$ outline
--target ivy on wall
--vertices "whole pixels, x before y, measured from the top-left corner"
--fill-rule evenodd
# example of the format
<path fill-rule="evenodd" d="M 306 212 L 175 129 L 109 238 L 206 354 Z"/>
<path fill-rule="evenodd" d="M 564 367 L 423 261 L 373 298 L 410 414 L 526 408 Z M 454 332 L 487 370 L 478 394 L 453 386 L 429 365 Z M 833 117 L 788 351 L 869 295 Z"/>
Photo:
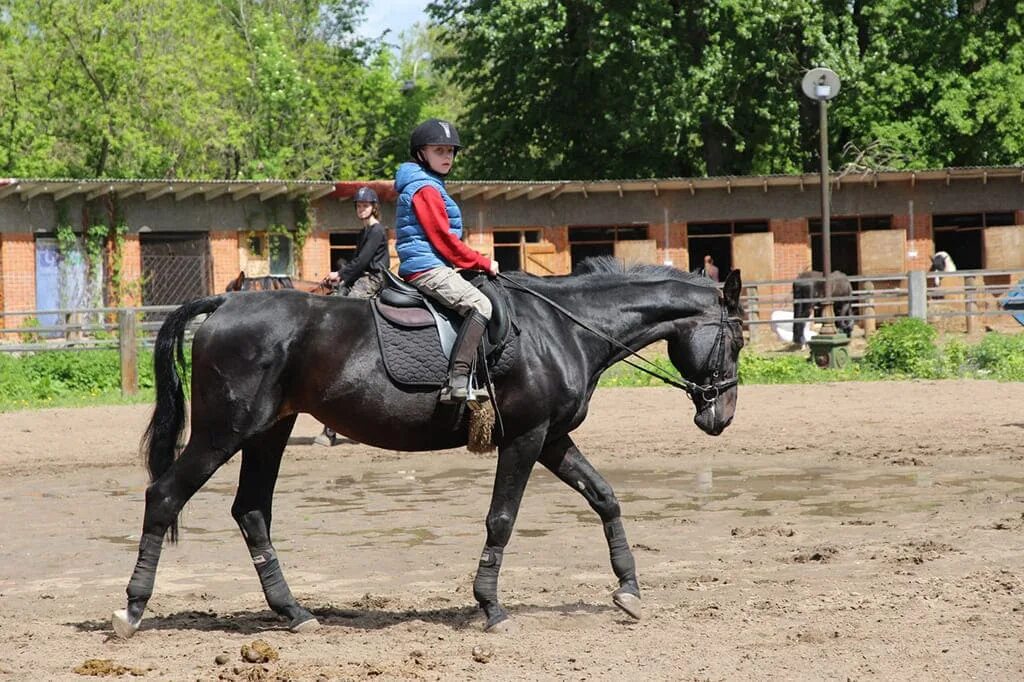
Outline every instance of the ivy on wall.
<path fill-rule="evenodd" d="M 293 252 L 293 266 L 297 271 L 301 269 L 303 249 L 315 227 L 314 214 L 310 200 L 306 195 L 291 201 L 294 229 L 290 229 L 279 219 L 278 212 L 279 205 L 272 203 L 266 206 L 266 210 L 263 214 L 266 220 L 266 241 L 267 255 L 270 260 L 276 260 L 280 255 L 280 240 L 272 238 L 276 236 L 290 239 L 294 247 Z M 248 227 L 246 235 L 249 242 L 259 234 L 250 227 L 256 214 L 246 214 L 246 220 Z"/>
<path fill-rule="evenodd" d="M 89 287 L 89 304 L 99 307 L 103 305 L 103 291 L 107 292 L 107 302 L 114 307 L 123 304 L 130 295 L 141 292 L 142 280 L 130 283 L 125 281 L 124 248 L 128 227 L 115 196 L 110 193 L 100 200 L 103 204 L 98 211 L 93 211 L 88 203 L 82 205 L 81 233 L 76 233 L 70 219 L 68 205 L 60 201 L 56 206 L 56 223 L 55 231 L 59 253 L 62 259 L 70 259 L 73 253 L 81 251 L 86 271 L 87 283 L 98 283 L 95 288 Z"/>

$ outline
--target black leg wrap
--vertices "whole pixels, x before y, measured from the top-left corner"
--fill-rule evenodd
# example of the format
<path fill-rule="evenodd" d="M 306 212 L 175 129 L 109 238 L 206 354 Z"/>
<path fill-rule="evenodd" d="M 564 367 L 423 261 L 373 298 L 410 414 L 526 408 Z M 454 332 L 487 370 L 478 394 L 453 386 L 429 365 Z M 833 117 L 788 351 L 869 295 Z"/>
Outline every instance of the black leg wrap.
<path fill-rule="evenodd" d="M 286 582 L 274 549 L 269 545 L 255 547 L 250 547 L 250 552 L 268 604 L 276 613 L 290 619 L 292 626 L 313 618 L 309 612 L 299 606 L 292 594 Z"/>
<path fill-rule="evenodd" d="M 617 518 L 603 524 L 605 536 L 609 547 L 611 563 L 614 572 L 620 583 L 620 588 L 624 588 L 631 593 L 639 597 L 639 589 L 636 575 L 635 562 L 627 541 L 621 518 Z"/>
<path fill-rule="evenodd" d="M 498 602 L 497 589 L 498 577 L 503 557 L 503 549 L 499 547 L 485 547 L 481 556 L 476 577 L 474 581 L 474 596 L 484 611 L 487 621 L 485 628 L 489 628 L 507 618 L 507 613 Z"/>
<path fill-rule="evenodd" d="M 128 598 L 128 616 L 130 621 L 137 624 L 141 620 L 142 614 L 153 591 L 156 572 L 162 550 L 163 536 L 154 534 L 143 534 L 140 540 L 137 563 L 126 590 Z"/>

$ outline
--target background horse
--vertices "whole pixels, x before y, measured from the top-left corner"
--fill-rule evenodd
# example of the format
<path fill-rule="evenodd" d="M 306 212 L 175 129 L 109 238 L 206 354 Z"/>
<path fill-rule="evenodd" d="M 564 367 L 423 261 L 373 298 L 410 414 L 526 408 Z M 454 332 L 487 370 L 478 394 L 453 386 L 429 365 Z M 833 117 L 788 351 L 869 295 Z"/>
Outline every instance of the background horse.
<path fill-rule="evenodd" d="M 285 289 L 297 289 L 311 293 L 326 295 L 332 293 L 332 286 L 325 280 L 318 282 L 303 280 L 293 280 L 290 276 L 270 275 L 255 277 L 247 277 L 244 271 L 240 271 L 239 276 L 230 281 L 224 292 L 249 291 L 267 291 Z"/>
<path fill-rule="evenodd" d="M 945 251 L 937 251 L 931 258 L 931 264 L 928 272 L 955 272 L 957 268 L 949 253 Z M 935 287 L 941 287 L 941 278 L 933 275 L 932 280 Z M 937 298 L 942 298 L 942 296 L 937 296 Z"/>
<path fill-rule="evenodd" d="M 796 319 L 810 317 L 813 309 L 814 317 L 821 317 L 823 304 L 822 300 L 825 296 L 825 281 L 822 271 L 807 271 L 799 274 L 792 284 L 792 293 L 794 304 L 793 342 L 803 346 L 807 341 L 804 332 L 806 323 Z M 852 288 L 847 275 L 839 271 L 833 271 L 829 276 L 828 281 L 837 328 L 848 336 L 852 336 L 853 327 L 852 312 Z"/>
<path fill-rule="evenodd" d="M 165 533 L 175 542 L 180 509 L 218 468 L 242 450 L 238 488 L 231 511 L 250 551 L 268 603 L 296 632 L 318 626 L 315 617 L 293 598 L 282 573 L 270 536 L 272 496 L 284 449 L 299 412 L 309 413 L 343 435 L 372 446 L 403 451 L 425 451 L 458 447 L 467 444 L 466 409 L 438 403 L 439 390 L 404 388 L 391 382 L 383 366 L 370 305 L 366 300 L 312 296 L 295 291 L 281 290 L 243 295 L 227 294 L 195 300 L 172 313 L 159 331 L 155 350 L 156 406 L 144 440 L 150 477 L 137 563 L 127 589 L 128 607 L 113 614 L 113 629 L 124 638 L 136 632 L 152 590 Z M 498 600 L 498 575 L 529 475 L 537 461 L 586 499 L 602 521 L 618 586 L 612 601 L 633 617 L 640 617 L 640 592 L 634 562 L 612 488 L 577 448 L 570 435 L 583 421 L 600 375 L 613 364 L 657 340 L 666 340 L 670 361 L 678 369 L 695 408 L 694 423 L 707 434 L 718 435 L 732 422 L 737 396 L 737 363 L 742 343 L 739 272 L 730 273 L 721 292 L 710 281 L 666 266 L 638 266 L 625 272 L 613 258 L 588 265 L 586 274 L 543 279 L 517 272 L 503 277 L 520 329 L 517 362 L 493 383 L 504 426 L 493 440 L 499 449 L 490 508 L 486 517 L 486 539 L 474 584 L 474 595 L 486 615 L 486 629 L 503 628 L 508 615 Z M 180 455 L 176 448 L 184 426 L 185 399 L 175 360 L 183 363 L 182 338 L 191 317 L 209 314 L 195 335 L 192 355 L 191 434 Z"/>

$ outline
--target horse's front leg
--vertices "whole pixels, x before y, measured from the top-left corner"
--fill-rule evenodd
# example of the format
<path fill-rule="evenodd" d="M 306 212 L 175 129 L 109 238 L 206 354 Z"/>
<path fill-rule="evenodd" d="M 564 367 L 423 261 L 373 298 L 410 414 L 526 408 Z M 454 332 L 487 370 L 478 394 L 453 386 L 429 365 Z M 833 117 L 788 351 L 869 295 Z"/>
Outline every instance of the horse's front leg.
<path fill-rule="evenodd" d="M 581 453 L 570 437 L 566 435 L 544 446 L 539 461 L 561 480 L 582 495 L 602 520 L 613 570 L 619 581 L 619 587 L 613 594 L 613 602 L 633 618 L 641 618 L 640 594 L 634 559 L 625 534 L 620 514 L 620 506 L 612 488 Z"/>
<path fill-rule="evenodd" d="M 491 502 L 486 520 L 487 538 L 479 563 L 474 585 L 474 595 L 486 616 L 485 631 L 503 631 L 507 629 L 509 616 L 498 600 L 497 587 L 504 549 L 510 538 L 524 491 L 533 467 L 539 455 L 546 431 L 546 427 L 531 432 L 500 448 Z"/>

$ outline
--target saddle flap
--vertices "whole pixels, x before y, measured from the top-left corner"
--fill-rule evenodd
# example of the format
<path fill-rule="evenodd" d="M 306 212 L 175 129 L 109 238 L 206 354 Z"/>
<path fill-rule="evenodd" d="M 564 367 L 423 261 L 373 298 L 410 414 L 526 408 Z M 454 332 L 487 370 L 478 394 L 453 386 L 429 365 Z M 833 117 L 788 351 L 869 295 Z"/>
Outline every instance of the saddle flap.
<path fill-rule="evenodd" d="M 381 316 L 397 325 L 407 328 L 420 328 L 434 326 L 435 322 L 434 318 L 430 311 L 425 308 L 413 307 L 395 307 L 377 299 L 374 304 Z"/>

